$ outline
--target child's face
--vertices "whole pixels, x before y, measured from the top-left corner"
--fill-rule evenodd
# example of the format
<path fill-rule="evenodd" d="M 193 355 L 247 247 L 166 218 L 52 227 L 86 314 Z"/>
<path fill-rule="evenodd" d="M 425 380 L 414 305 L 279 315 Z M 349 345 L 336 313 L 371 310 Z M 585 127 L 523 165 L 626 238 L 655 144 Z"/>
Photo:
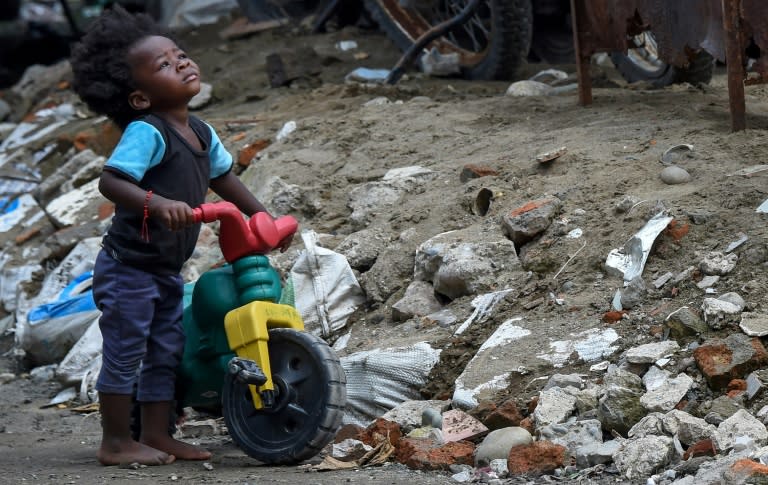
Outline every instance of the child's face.
<path fill-rule="evenodd" d="M 135 109 L 143 110 L 150 109 L 156 110 L 175 109 L 186 106 L 190 99 L 200 91 L 200 74 L 199 67 L 170 39 L 159 36 L 151 36 L 141 40 L 128 51 L 128 62 L 132 69 L 132 75 L 137 88 L 128 98 Z"/>

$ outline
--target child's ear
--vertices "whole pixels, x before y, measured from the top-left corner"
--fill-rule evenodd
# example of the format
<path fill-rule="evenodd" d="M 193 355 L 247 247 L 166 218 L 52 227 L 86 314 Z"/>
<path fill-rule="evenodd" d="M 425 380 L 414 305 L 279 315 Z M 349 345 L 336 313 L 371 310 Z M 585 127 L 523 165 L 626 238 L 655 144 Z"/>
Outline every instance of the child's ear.
<path fill-rule="evenodd" d="M 129 94 L 129 103 L 132 108 L 138 111 L 143 111 L 149 109 L 151 105 L 149 98 L 140 90 L 136 90 Z"/>

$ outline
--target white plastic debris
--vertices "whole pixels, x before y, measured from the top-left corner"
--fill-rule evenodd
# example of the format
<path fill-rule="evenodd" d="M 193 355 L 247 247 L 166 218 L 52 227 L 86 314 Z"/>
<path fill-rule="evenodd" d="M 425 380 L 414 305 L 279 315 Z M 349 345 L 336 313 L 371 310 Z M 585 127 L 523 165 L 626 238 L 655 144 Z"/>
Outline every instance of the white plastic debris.
<path fill-rule="evenodd" d="M 636 277 L 641 276 L 652 246 L 655 240 L 658 236 L 668 225 L 674 218 L 663 213 L 659 213 L 646 223 L 646 225 L 637 233 L 620 249 L 613 249 L 609 254 L 606 261 L 606 268 L 608 272 L 616 276 L 622 276 L 625 282 L 630 281 Z"/>
<path fill-rule="evenodd" d="M 279 143 L 284 140 L 297 129 L 297 125 L 295 121 L 291 120 L 291 121 L 286 122 L 276 135 L 276 139 Z"/>

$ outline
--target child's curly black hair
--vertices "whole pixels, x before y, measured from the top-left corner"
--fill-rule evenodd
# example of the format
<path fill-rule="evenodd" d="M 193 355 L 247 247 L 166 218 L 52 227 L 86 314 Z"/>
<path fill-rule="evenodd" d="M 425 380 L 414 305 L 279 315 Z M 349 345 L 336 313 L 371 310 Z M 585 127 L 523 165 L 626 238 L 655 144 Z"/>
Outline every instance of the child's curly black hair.
<path fill-rule="evenodd" d="M 143 38 L 157 35 L 171 37 L 150 16 L 143 14 L 132 14 L 117 5 L 105 12 L 89 26 L 88 31 L 79 43 L 74 46 L 70 60 L 74 76 L 73 88 L 90 109 L 97 113 L 107 116 L 123 129 L 134 119 L 142 113 L 132 108 L 128 102 L 129 94 L 136 89 L 127 60 L 127 53 L 130 48 Z"/>

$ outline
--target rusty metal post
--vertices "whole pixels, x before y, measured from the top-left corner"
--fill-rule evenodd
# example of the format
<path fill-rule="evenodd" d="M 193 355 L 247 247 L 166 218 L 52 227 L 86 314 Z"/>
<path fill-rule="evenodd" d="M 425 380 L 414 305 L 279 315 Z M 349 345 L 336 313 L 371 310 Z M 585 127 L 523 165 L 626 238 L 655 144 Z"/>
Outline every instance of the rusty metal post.
<path fill-rule="evenodd" d="M 745 73 L 744 59 L 745 47 L 742 42 L 741 31 L 741 0 L 722 0 L 723 16 L 723 21 L 726 39 L 726 56 L 730 109 L 731 113 L 732 131 L 740 131 L 746 129 L 745 87 L 744 89 Z"/>
<path fill-rule="evenodd" d="M 571 7 L 573 30 L 574 48 L 577 65 L 577 70 L 579 101 L 579 105 L 586 106 L 592 104 L 592 88 L 590 68 L 591 60 L 591 48 L 587 51 L 588 43 L 587 38 L 590 34 L 587 30 L 590 26 L 585 24 L 588 20 L 585 2 L 589 0 L 571 0 Z"/>

